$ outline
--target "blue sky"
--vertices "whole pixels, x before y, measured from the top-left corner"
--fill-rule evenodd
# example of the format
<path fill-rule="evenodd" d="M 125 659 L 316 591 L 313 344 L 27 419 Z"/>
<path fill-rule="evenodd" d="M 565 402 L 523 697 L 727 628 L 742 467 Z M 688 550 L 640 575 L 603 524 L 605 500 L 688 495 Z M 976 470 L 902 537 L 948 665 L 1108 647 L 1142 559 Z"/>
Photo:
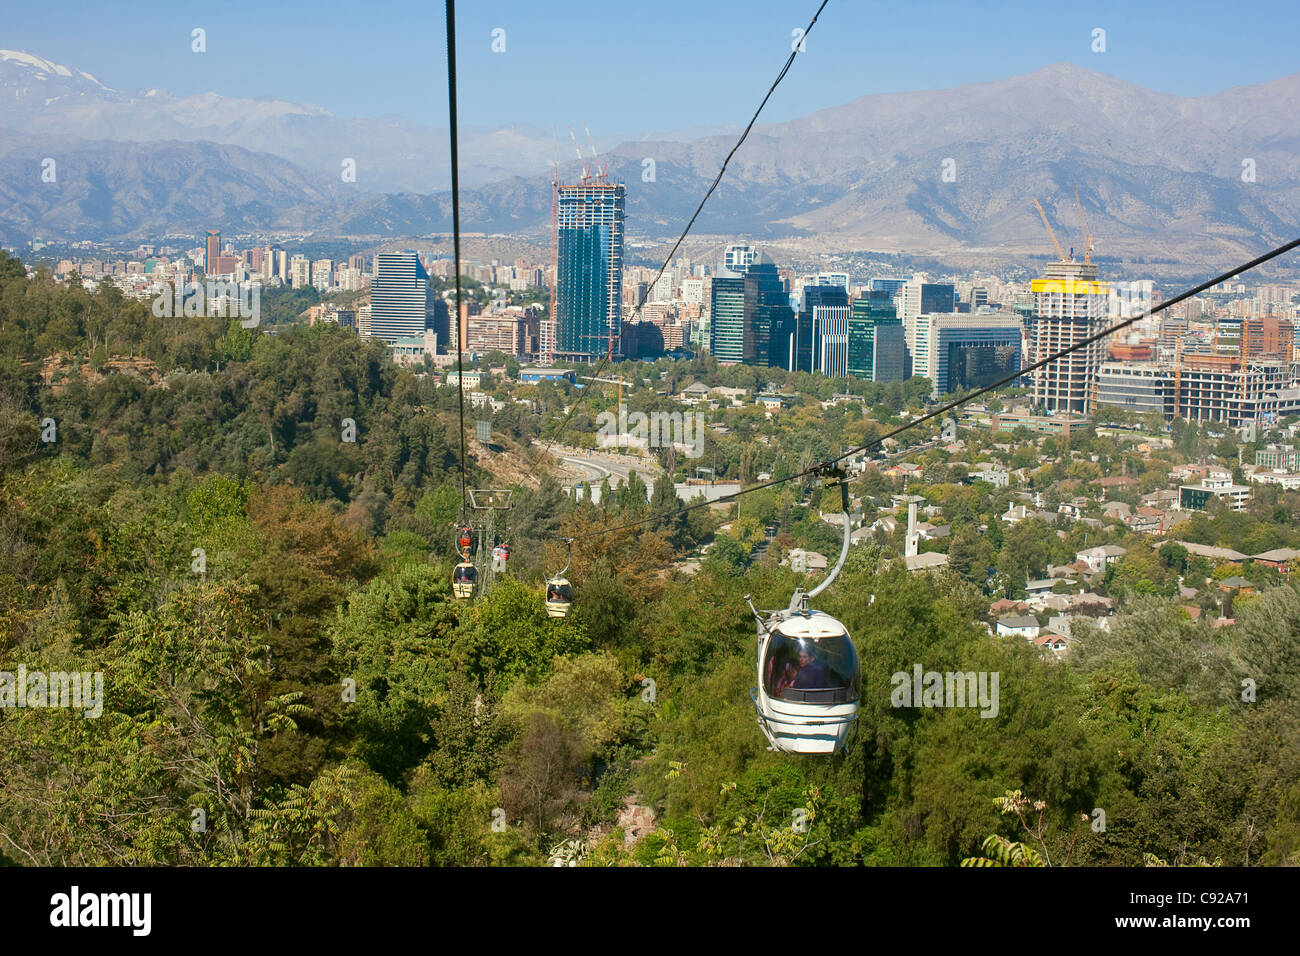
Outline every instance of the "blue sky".
<path fill-rule="evenodd" d="M 787 120 L 870 93 L 942 88 L 1021 74 L 1064 60 L 1162 92 L 1199 96 L 1300 71 L 1300 5 L 1293 1 L 1229 5 L 1217 2 L 1084 3 L 831 0 L 787 79 L 766 109 L 763 120 Z M 524 123 L 544 128 L 588 123 L 598 136 L 737 124 L 751 115 L 790 49 L 791 30 L 805 25 L 818 4 L 812 0 L 665 0 L 661 2 L 462 2 L 458 7 L 461 123 L 482 126 Z M 23 9 L 8 10 L 0 47 L 27 51 L 91 73 L 110 86 L 130 90 L 158 87 L 180 95 L 213 91 L 228 96 L 273 97 L 319 105 L 342 116 L 394 115 L 437 126 L 446 122 L 445 28 L 441 1 L 281 4 L 275 0 L 166 3 L 29 1 Z M 207 30 L 207 53 L 190 51 L 191 28 Z M 1093 28 L 1106 29 L 1106 53 L 1091 51 Z M 505 29 L 506 52 L 491 52 L 492 29 Z"/>

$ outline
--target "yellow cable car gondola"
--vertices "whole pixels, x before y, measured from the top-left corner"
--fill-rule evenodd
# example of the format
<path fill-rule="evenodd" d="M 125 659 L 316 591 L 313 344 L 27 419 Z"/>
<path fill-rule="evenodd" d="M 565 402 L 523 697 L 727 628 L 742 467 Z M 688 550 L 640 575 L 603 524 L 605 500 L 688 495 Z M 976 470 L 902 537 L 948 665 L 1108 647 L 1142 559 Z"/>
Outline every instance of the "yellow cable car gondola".
<path fill-rule="evenodd" d="M 572 586 L 565 576 L 572 561 L 572 539 L 565 539 L 569 546 L 569 559 L 560 573 L 547 579 L 545 605 L 548 616 L 554 618 L 565 618 L 569 613 L 573 605 Z"/>
<path fill-rule="evenodd" d="M 468 599 L 472 597 L 478 576 L 477 568 L 469 562 L 464 562 L 457 565 L 454 570 L 452 582 L 454 595 L 459 599 Z"/>
<path fill-rule="evenodd" d="M 563 575 L 546 580 L 546 598 L 545 605 L 548 616 L 555 618 L 565 618 L 572 608 L 572 587 L 569 581 Z"/>

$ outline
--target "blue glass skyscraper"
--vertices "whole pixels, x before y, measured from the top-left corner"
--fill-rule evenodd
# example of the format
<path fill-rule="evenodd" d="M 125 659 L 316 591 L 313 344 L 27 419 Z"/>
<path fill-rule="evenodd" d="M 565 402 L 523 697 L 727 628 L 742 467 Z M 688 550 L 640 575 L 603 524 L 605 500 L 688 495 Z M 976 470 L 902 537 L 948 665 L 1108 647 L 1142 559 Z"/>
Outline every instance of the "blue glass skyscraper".
<path fill-rule="evenodd" d="M 556 339 L 555 358 L 574 361 L 592 361 L 608 354 L 611 344 L 615 355 L 620 351 L 618 337 L 622 320 L 622 277 L 625 186 L 597 180 L 579 185 L 558 186 L 557 222 Z"/>

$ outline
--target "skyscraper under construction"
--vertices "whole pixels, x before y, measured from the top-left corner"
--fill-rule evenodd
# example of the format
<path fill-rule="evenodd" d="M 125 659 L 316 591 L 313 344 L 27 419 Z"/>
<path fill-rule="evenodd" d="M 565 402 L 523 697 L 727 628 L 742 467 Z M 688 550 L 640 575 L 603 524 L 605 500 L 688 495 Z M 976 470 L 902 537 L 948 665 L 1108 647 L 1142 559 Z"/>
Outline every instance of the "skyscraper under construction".
<path fill-rule="evenodd" d="M 607 355 L 618 356 L 622 314 L 622 280 L 625 185 L 606 182 L 601 175 L 579 185 L 558 185 L 556 206 L 557 258 L 554 357 L 563 361 L 593 361 Z"/>
<path fill-rule="evenodd" d="M 1034 309 L 1028 336 L 1030 351 L 1028 362 L 1033 363 L 1085 340 L 1108 328 L 1109 287 L 1107 283 L 1097 281 L 1097 266 L 1090 261 L 1063 260 L 1048 263 L 1045 278 L 1031 280 L 1031 291 L 1034 296 Z M 1034 373 L 1034 404 L 1051 413 L 1089 414 L 1092 410 L 1093 384 L 1106 352 L 1106 343 L 1102 339 L 1052 361 Z"/>

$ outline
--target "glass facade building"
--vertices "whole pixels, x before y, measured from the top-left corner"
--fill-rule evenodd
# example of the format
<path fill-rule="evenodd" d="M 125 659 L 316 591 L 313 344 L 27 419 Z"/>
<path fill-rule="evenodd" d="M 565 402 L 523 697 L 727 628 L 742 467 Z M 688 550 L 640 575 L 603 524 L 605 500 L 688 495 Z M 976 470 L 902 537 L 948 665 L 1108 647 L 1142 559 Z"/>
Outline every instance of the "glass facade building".
<path fill-rule="evenodd" d="M 445 321 L 441 328 L 437 328 L 437 316 L 447 314 L 445 308 L 440 314 L 436 310 L 436 297 L 428 282 L 428 275 L 416 253 L 382 253 L 376 256 L 376 269 L 370 292 L 370 334 L 392 345 L 400 339 L 423 336 L 427 328 L 437 332 L 439 346 L 446 348 L 448 331 Z"/>
<path fill-rule="evenodd" d="M 795 322 L 794 359 L 793 369 L 806 372 L 825 371 L 820 356 L 822 336 L 828 331 L 818 321 L 819 316 L 818 309 L 825 307 L 849 307 L 847 291 L 838 285 L 817 284 L 805 286 L 803 290 L 802 305 Z M 838 374 L 842 377 L 845 373 L 841 370 Z"/>
<path fill-rule="evenodd" d="M 916 356 L 916 374 L 930 378 L 934 397 L 988 385 L 1019 370 L 1021 366 L 1021 317 L 1012 313 L 963 314 L 920 315 L 917 322 L 917 341 L 926 345 Z"/>
<path fill-rule="evenodd" d="M 871 290 L 853 302 L 848 321 L 847 346 L 847 371 L 849 375 L 876 382 L 902 381 L 905 376 L 905 346 L 902 323 L 893 304 L 893 291 L 888 289 Z"/>
<path fill-rule="evenodd" d="M 753 365 L 789 368 L 791 347 L 794 336 L 794 312 L 790 307 L 787 292 L 775 264 L 764 255 L 749 266 L 744 278 L 744 312 L 743 363 Z"/>
<path fill-rule="evenodd" d="M 745 281 L 742 275 L 730 276 L 715 276 L 711 283 L 710 308 L 710 351 L 721 364 L 736 364 L 744 360 L 744 326 L 745 310 L 744 291 Z"/>
<path fill-rule="evenodd" d="M 618 355 L 622 313 L 622 277 L 625 193 L 624 185 L 596 181 L 581 185 L 561 185 L 558 189 L 557 222 L 557 253 L 555 358 L 573 361 L 592 361 L 607 354 L 612 343 L 614 354 Z"/>

